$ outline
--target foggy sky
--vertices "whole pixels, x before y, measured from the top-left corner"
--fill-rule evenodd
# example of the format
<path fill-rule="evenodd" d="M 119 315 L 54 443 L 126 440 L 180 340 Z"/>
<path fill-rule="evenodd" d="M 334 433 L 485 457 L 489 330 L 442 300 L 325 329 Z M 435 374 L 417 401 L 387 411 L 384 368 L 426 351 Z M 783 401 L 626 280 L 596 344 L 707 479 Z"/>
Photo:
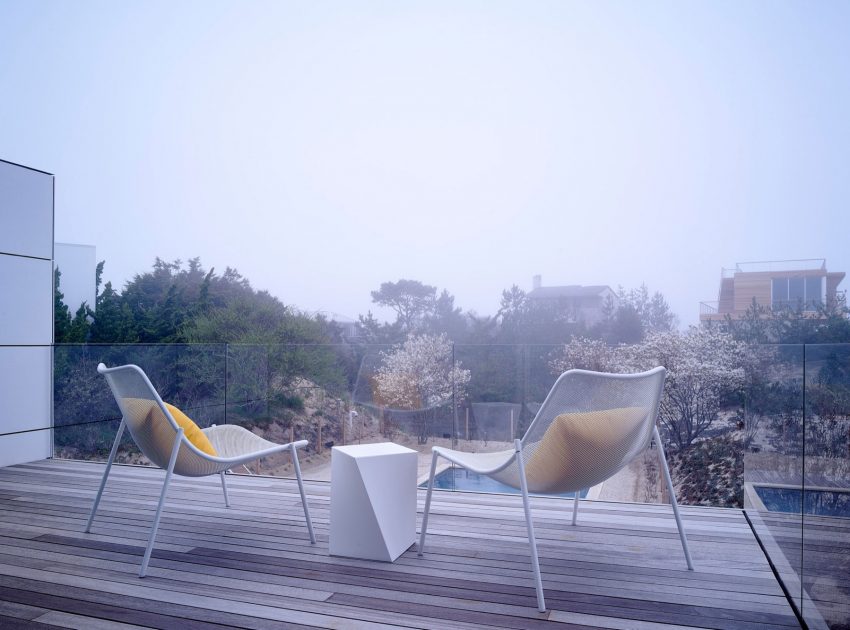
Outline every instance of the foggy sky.
<path fill-rule="evenodd" d="M 355 317 L 373 307 L 369 293 L 385 281 L 411 278 L 449 290 L 463 309 L 494 315 L 503 289 L 515 284 L 529 291 L 533 274 L 542 274 L 544 285 L 601 284 L 662 290 L 683 324 L 697 323 L 699 300 L 717 300 L 721 267 L 744 261 L 826 257 L 829 270 L 850 271 L 848 199 L 850 192 L 850 5 L 846 2 L 207 2 L 55 2 L 0 0 L 0 157 L 56 174 L 55 240 L 96 245 L 98 259 L 106 259 L 105 278 L 120 286 L 155 260 L 200 257 L 205 268 L 236 267 L 253 284 L 306 311 L 323 310 Z"/>

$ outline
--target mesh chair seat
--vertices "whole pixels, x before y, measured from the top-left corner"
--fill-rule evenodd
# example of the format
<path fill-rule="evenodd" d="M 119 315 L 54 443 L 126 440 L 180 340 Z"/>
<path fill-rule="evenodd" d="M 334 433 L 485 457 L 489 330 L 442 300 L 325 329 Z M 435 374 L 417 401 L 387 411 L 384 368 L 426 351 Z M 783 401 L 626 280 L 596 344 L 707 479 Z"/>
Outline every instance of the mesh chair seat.
<path fill-rule="evenodd" d="M 447 448 L 435 446 L 432 451 L 438 454 L 453 463 L 475 473 L 485 475 L 491 475 L 501 470 L 513 462 L 516 453 L 514 449 L 492 452 L 473 453 L 454 450 Z"/>
<path fill-rule="evenodd" d="M 217 452 L 217 456 L 211 458 L 229 466 L 237 465 L 289 449 L 289 444 L 281 444 L 269 441 L 238 425 L 215 425 L 202 430 Z M 309 443 L 305 440 L 294 442 L 296 448 L 304 447 Z"/>

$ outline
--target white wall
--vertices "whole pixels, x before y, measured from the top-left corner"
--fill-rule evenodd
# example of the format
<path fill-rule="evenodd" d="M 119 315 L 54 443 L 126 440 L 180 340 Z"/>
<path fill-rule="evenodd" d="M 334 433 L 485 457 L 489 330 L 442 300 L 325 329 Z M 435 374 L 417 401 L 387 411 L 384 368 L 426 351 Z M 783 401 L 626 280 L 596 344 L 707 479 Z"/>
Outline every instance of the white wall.
<path fill-rule="evenodd" d="M 72 317 L 83 302 L 86 302 L 90 309 L 95 310 L 96 288 L 96 246 L 88 245 L 61 243 L 54 243 L 54 265 L 61 272 L 60 283 L 60 290 L 63 295 L 63 303 L 68 306 Z"/>
<path fill-rule="evenodd" d="M 50 344 L 52 340 L 52 261 L 0 253 L 0 345 L 31 345 Z M 5 226 L 0 218 L 0 231 L 4 230 Z"/>
<path fill-rule="evenodd" d="M 51 415 L 52 397 L 53 288 L 52 283 L 53 255 L 53 175 L 0 160 L 0 466 L 46 458 L 52 455 Z"/>
<path fill-rule="evenodd" d="M 51 260 L 53 244 L 53 176 L 42 172 L 16 165 L 0 160 L 0 252 Z"/>

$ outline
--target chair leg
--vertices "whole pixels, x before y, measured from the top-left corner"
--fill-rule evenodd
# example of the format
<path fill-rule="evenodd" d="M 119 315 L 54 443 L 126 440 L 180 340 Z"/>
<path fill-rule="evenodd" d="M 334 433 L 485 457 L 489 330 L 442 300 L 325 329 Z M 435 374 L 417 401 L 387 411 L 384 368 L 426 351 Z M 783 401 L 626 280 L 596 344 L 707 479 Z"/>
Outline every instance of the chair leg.
<path fill-rule="evenodd" d="M 577 522 L 577 516 L 579 504 L 579 500 L 580 490 L 576 490 L 574 498 L 573 506 L 572 523 L 573 526 L 576 526 Z"/>
<path fill-rule="evenodd" d="M 531 515 L 530 504 L 523 460 L 521 440 L 517 439 L 515 442 L 516 456 L 519 474 L 529 542 L 537 596 L 538 608 L 539 612 L 545 612 L 546 608 L 545 603 L 535 537 Z"/>
<path fill-rule="evenodd" d="M 435 475 L 438 456 L 438 452 L 432 452 L 432 462 L 430 470 L 428 489 L 427 490 L 419 543 L 417 552 L 420 557 L 424 554 L 424 547 L 431 501 Z"/>
<path fill-rule="evenodd" d="M 694 567 L 689 549 L 688 543 L 679 512 L 676 498 L 671 478 L 659 432 L 656 426 L 653 433 L 655 442 L 658 447 L 658 452 L 661 462 L 661 466 L 663 474 L 671 499 L 671 503 L 678 529 L 680 538 L 687 564 L 689 570 L 693 571 Z"/>
<path fill-rule="evenodd" d="M 84 532 L 89 533 L 101 499 L 107 480 L 109 474 L 116 455 L 119 444 L 125 428 L 125 420 L 122 418 L 106 466 L 100 485 L 99 489 L 92 507 Z"/>
<path fill-rule="evenodd" d="M 221 471 L 220 476 L 225 502 L 226 507 L 229 509 L 230 505 L 227 488 L 226 484 L 225 471 Z"/>
<path fill-rule="evenodd" d="M 166 473 L 166 477 L 162 489 L 154 520 L 148 544 L 145 552 L 140 570 L 139 577 L 145 577 L 146 572 L 152 551 L 157 532 L 166 495 L 178 454 L 184 431 L 181 427 L 177 433 Z"/>
<path fill-rule="evenodd" d="M 316 542 L 308 505 L 305 492 L 299 463 L 297 455 L 297 450 L 293 443 L 290 446 L 292 461 L 297 480 L 303 508 L 308 530 L 309 537 L 311 544 L 315 544 Z"/>

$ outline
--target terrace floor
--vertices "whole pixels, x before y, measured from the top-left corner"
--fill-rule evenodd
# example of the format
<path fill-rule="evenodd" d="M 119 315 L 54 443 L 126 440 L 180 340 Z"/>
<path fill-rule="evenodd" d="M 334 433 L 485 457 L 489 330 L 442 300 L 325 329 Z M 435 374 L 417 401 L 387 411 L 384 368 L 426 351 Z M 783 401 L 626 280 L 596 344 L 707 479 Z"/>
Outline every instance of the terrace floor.
<path fill-rule="evenodd" d="M 164 475 L 162 471 L 135 467 L 114 467 L 91 535 L 82 531 L 103 470 L 103 464 L 47 460 L 0 470 L 0 627 L 167 628 L 419 627 L 424 628 L 630 628 L 652 630 L 683 628 L 750 629 L 800 627 L 741 511 L 728 509 L 682 508 L 697 571 L 687 572 L 670 506 L 582 501 L 578 528 L 569 524 L 571 502 L 554 499 L 532 499 L 548 612 L 537 613 L 520 497 L 435 492 L 426 556 L 419 558 L 414 547 L 392 564 L 337 558 L 328 555 L 329 483 L 306 484 L 319 544 L 310 546 L 294 481 L 261 477 L 229 476 L 231 508 L 225 509 L 218 478 L 173 479 L 147 578 L 136 577 Z"/>

